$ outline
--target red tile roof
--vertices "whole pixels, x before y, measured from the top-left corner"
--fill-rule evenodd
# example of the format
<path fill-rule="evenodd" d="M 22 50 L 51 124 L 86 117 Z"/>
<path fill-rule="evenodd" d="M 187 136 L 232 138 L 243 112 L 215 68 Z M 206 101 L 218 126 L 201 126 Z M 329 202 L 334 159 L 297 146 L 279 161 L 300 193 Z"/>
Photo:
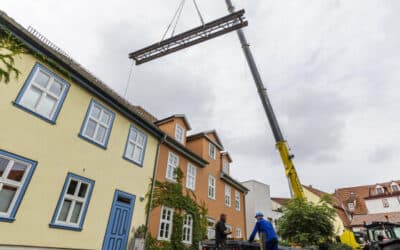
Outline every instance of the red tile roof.
<path fill-rule="evenodd" d="M 352 226 L 361 226 L 365 224 L 363 223 L 367 223 L 368 224 L 375 221 L 385 221 L 389 220 L 389 222 L 400 223 L 400 212 L 394 212 L 390 213 L 379 213 L 373 214 L 359 215 L 355 215 L 351 223 Z"/>

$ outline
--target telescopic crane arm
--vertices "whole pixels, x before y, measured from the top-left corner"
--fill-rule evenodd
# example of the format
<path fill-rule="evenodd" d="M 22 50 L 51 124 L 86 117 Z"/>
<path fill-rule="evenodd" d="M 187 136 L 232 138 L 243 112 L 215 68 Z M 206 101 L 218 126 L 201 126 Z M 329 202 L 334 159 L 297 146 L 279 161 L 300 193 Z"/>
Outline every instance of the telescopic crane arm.
<path fill-rule="evenodd" d="M 242 29 L 239 29 L 236 31 L 239 39 L 249 67 L 250 69 L 259 94 L 262 103 L 266 114 L 275 139 L 277 148 L 280 154 L 285 170 L 286 175 L 289 181 L 292 195 L 296 198 L 305 198 L 304 194 L 303 189 L 292 160 L 294 156 L 290 154 L 288 145 L 283 136 L 278 123 L 271 104 L 268 97 L 266 88 L 265 88 L 253 56 L 246 38 Z M 231 0 L 225 0 L 230 13 L 234 13 L 234 7 Z"/>

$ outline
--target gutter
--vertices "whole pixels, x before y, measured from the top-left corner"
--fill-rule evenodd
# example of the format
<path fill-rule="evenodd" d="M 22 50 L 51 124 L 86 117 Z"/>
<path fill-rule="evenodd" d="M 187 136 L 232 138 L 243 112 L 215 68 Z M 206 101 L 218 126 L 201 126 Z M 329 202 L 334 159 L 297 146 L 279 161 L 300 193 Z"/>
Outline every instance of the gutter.
<path fill-rule="evenodd" d="M 240 183 L 228 175 L 221 171 L 220 174 L 220 179 L 221 179 L 227 183 L 231 184 L 233 186 L 239 190 L 240 191 L 246 194 L 248 193 L 249 189 L 248 189 Z"/>
<path fill-rule="evenodd" d="M 164 135 L 161 139 L 158 144 L 157 149 L 155 164 L 153 170 L 153 176 L 152 180 L 150 197 L 148 211 L 147 209 L 146 224 L 146 232 L 144 240 L 145 240 L 144 245 L 144 249 L 146 249 L 146 242 L 148 230 L 150 223 L 150 215 L 152 208 L 152 202 L 154 194 L 154 190 L 156 181 L 156 176 L 158 168 L 158 165 L 160 153 L 159 154 L 161 144 L 166 141 L 167 135 Z"/>

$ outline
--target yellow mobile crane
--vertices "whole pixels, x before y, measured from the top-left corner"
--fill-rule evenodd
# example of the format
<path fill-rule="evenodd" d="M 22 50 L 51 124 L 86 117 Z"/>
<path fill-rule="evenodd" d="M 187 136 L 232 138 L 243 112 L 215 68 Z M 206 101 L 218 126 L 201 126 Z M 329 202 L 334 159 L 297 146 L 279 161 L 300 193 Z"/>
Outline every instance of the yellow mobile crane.
<path fill-rule="evenodd" d="M 278 123 L 271 104 L 268 97 L 266 88 L 265 88 L 257 67 L 249 45 L 242 29 L 238 29 L 237 34 L 239 39 L 248 64 L 250 69 L 259 94 L 264 110 L 266 114 L 276 142 L 276 147 L 279 151 L 282 162 L 284 166 L 286 175 L 289 181 L 289 187 L 291 191 L 292 197 L 299 198 L 305 198 L 304 191 L 296 171 L 293 161 L 294 155 L 290 153 L 288 145 L 283 136 Z M 230 13 L 234 13 L 234 7 L 231 0 L 225 0 Z"/>
<path fill-rule="evenodd" d="M 291 154 L 287 143 L 283 136 L 269 99 L 261 77 L 248 43 L 242 28 L 248 25 L 244 17 L 245 10 L 236 11 L 231 0 L 225 0 L 228 10 L 230 14 L 205 24 L 195 0 L 192 0 L 200 19 L 202 25 L 174 36 L 175 28 L 182 11 L 185 0 L 182 0 L 176 12 L 161 41 L 129 54 L 129 58 L 134 59 L 137 65 L 153 60 L 177 51 L 225 34 L 232 31 L 236 31 L 253 78 L 272 131 L 285 171 L 285 173 L 289 181 L 289 187 L 292 198 L 306 198 L 299 178 L 296 171 L 293 161 L 294 155 Z M 355 249 L 360 249 L 359 245 L 356 241 L 353 232 L 346 230 L 341 237 L 343 243 L 347 244 Z M 164 39 L 173 22 L 175 26 L 172 30 L 171 38 Z"/>

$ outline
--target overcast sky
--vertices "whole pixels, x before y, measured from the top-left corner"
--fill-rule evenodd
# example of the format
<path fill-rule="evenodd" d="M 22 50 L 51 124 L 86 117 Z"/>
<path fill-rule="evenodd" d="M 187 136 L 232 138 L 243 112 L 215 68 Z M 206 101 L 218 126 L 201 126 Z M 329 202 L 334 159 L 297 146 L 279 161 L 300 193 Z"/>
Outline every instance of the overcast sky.
<path fill-rule="evenodd" d="M 399 114 L 400 106 L 400 1 L 396 0 L 233 0 L 236 7 L 245 9 L 249 25 L 245 30 L 283 132 L 295 156 L 296 167 L 303 184 L 310 184 L 325 191 L 332 192 L 338 187 L 377 183 L 400 178 L 400 118 Z M 133 103 L 142 106 L 159 118 L 175 114 L 186 114 L 193 128 L 192 133 L 212 129 L 217 129 L 226 150 L 230 152 L 234 161 L 231 168 L 232 175 L 240 180 L 255 179 L 271 185 L 272 195 L 285 196 L 289 194 L 287 182 L 273 138 L 235 32 L 224 36 L 143 65 L 133 67 L 127 98 Z M 31 25 L 123 96 L 131 65 L 127 54 L 160 40 L 178 5 L 180 0 L 81 1 L 23 0 L 1 0 L 0 8 L 25 27 Z M 224 0 L 197 0 L 205 20 L 209 21 L 227 14 Z M 191 0 L 187 0 L 176 32 L 180 32 L 200 24 Z"/>

